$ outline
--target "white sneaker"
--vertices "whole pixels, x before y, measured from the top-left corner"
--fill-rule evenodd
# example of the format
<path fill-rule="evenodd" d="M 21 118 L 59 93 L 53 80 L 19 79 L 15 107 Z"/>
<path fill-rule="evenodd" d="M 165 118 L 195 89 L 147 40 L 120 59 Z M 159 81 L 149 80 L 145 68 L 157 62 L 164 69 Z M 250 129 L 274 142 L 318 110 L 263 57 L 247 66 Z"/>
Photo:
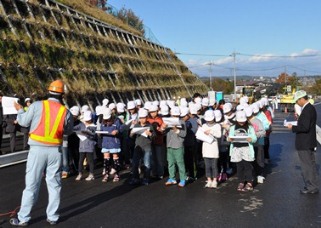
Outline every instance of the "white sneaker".
<path fill-rule="evenodd" d="M 217 188 L 218 183 L 216 182 L 218 181 L 213 181 L 212 183 L 211 181 L 211 186 L 209 187 L 213 188 Z"/>
<path fill-rule="evenodd" d="M 212 182 L 208 181 L 204 187 L 207 188 L 211 188 L 212 184 Z"/>
<path fill-rule="evenodd" d="M 257 176 L 257 183 L 261 183 L 260 184 L 264 183 L 265 178 L 262 176 Z"/>
<path fill-rule="evenodd" d="M 103 176 L 106 175 L 106 169 L 104 167 L 102 173 Z"/>
<path fill-rule="evenodd" d="M 75 180 L 78 181 L 80 181 L 82 177 L 82 174 L 78 174 Z"/>
<path fill-rule="evenodd" d="M 91 181 L 95 179 L 93 174 L 89 174 L 87 178 L 84 180 L 88 181 Z"/>
<path fill-rule="evenodd" d="M 112 168 L 109 174 L 112 175 L 116 173 L 116 170 L 113 168 Z"/>

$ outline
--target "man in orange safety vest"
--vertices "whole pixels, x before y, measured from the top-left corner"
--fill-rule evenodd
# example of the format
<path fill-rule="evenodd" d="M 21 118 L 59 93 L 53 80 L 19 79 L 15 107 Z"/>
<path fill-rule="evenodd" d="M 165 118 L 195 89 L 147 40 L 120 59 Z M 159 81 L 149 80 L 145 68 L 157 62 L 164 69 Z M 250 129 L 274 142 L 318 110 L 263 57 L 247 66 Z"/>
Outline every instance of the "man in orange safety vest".
<path fill-rule="evenodd" d="M 64 83 L 60 80 L 56 80 L 51 83 L 48 89 L 48 93 L 49 99 L 35 102 L 29 106 L 28 110 L 24 112 L 23 107 L 17 103 L 14 104 L 18 112 L 17 120 L 19 124 L 24 127 L 30 127 L 30 130 L 28 143 L 30 147 L 26 167 L 25 188 L 23 192 L 20 209 L 18 213 L 18 218 L 11 219 L 10 223 L 15 226 L 27 226 L 31 218 L 30 214 L 38 196 L 40 186 L 43 174 L 45 173 L 49 199 L 47 207 L 47 222 L 52 225 L 57 224 L 59 217 L 58 210 L 60 203 L 61 179 L 62 148 L 63 136 L 72 133 L 73 127 L 73 119 L 71 114 L 62 103 L 64 92 Z"/>

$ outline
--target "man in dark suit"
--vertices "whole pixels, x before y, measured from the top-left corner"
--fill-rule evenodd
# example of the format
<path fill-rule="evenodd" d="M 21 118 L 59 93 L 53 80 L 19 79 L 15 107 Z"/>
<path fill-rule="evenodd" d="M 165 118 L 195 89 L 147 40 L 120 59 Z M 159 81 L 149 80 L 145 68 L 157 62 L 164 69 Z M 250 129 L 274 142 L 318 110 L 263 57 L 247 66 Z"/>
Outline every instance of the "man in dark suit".
<path fill-rule="evenodd" d="M 309 102 L 308 97 L 306 91 L 300 90 L 295 93 L 294 100 L 302 109 L 302 110 L 297 122 L 297 126 L 288 125 L 288 129 L 292 129 L 292 132 L 296 133 L 295 146 L 298 153 L 301 164 L 302 174 L 304 179 L 305 185 L 304 189 L 300 191 L 303 194 L 315 194 L 319 192 L 319 188 L 318 175 L 316 165 L 315 154 L 317 145 L 316 134 L 316 126 L 317 114 L 314 106 Z"/>
<path fill-rule="evenodd" d="M 4 119 L 6 123 L 6 133 L 9 133 L 10 137 L 10 151 L 11 153 L 15 152 L 16 148 L 16 137 L 17 131 L 19 128 L 19 126 L 17 120 L 17 114 L 9 114 L 4 116 Z"/>

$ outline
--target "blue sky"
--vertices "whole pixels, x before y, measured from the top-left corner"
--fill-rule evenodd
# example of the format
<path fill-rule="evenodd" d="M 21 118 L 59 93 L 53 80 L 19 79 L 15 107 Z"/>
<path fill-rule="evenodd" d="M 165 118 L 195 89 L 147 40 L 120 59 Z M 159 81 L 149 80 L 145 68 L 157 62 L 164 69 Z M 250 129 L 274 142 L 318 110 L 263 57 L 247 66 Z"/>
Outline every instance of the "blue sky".
<path fill-rule="evenodd" d="M 235 64 L 237 75 L 267 76 L 276 76 L 285 71 L 289 74 L 296 72 L 298 76 L 309 75 L 321 75 L 321 0 L 315 0 L 202 0 L 198 1 L 178 0 L 109 0 L 108 3 L 119 9 L 123 7 L 134 11 L 152 31 L 160 43 L 178 53 L 178 57 L 189 67 L 191 71 L 201 76 L 208 76 L 210 69 L 209 63 L 213 63 L 212 68 L 212 76 L 232 76 L 233 59 L 230 55 L 234 52 L 236 53 Z"/>

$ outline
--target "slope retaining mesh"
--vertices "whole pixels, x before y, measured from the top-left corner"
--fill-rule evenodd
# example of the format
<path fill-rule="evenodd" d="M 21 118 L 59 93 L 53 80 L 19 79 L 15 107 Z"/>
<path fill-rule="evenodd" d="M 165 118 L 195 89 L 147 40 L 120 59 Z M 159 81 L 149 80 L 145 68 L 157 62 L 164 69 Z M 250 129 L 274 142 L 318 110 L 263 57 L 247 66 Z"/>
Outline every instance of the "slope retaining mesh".
<path fill-rule="evenodd" d="M 28 97 L 32 94 L 41 97 L 45 95 L 47 86 L 51 81 L 60 78 L 66 82 L 68 91 L 65 102 L 69 105 L 89 103 L 99 104 L 103 97 L 107 97 L 115 102 L 126 102 L 133 99 L 152 100 L 166 99 L 175 96 L 190 97 L 193 92 L 206 92 L 207 88 L 177 57 L 171 50 L 157 43 L 152 42 L 142 36 L 137 35 L 92 17 L 60 3 L 50 0 L 35 0 L 31 1 L 19 0 L 0 0 L 0 90 L 9 95 L 16 94 L 21 97 Z"/>

